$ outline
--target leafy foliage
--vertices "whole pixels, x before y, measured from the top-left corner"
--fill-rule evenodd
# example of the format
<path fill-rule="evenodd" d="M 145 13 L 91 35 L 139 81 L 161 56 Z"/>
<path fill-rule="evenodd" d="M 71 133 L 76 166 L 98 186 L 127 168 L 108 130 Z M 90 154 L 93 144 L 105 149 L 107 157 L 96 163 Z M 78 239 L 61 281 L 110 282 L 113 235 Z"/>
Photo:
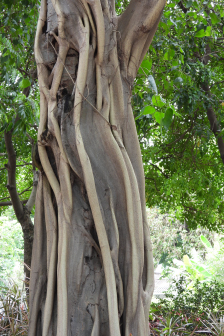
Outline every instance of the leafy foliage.
<path fill-rule="evenodd" d="M 178 219 L 186 222 L 189 227 L 205 226 L 209 228 L 218 230 L 222 228 L 224 207 L 223 200 L 223 175 L 224 169 L 216 141 L 207 116 L 208 108 L 213 108 L 217 117 L 218 124 L 222 135 L 223 119 L 224 115 L 223 62 L 224 56 L 222 47 L 224 20 L 223 1 L 216 2 L 198 1 L 168 1 L 158 30 L 150 48 L 148 55 L 142 63 L 134 88 L 133 103 L 145 170 L 147 203 L 149 207 L 157 205 L 165 212 L 172 211 Z M 210 93 L 205 92 L 203 88 L 205 84 L 209 86 Z"/>
<path fill-rule="evenodd" d="M 204 283 L 197 280 L 194 289 L 188 289 L 189 279 L 182 276 L 178 281 L 174 281 L 169 290 L 165 295 L 165 297 L 152 303 L 149 317 L 150 321 L 150 329 L 153 335 L 157 336 L 162 334 L 167 335 L 191 335 L 191 336 L 200 334 L 203 335 L 224 335 L 219 331 L 222 331 L 223 325 L 223 308 L 224 298 L 222 284 L 216 281 L 212 281 L 209 283 Z"/>
<path fill-rule="evenodd" d="M 38 87 L 36 81 L 36 67 L 34 61 L 33 47 L 38 11 L 38 2 L 21 0 L 16 2 L 7 0 L 1 2 L 0 9 L 0 19 L 1 23 L 0 28 L 0 53 L 1 57 L 0 78 L 0 149 L 1 156 L 0 165 L 0 201 L 10 201 L 9 195 L 6 188 L 7 180 L 7 172 L 6 167 L 7 161 L 7 157 L 4 138 L 4 132 L 13 131 L 13 143 L 18 160 L 17 164 L 16 179 L 18 182 L 18 193 L 27 190 L 23 195 L 23 199 L 27 199 L 30 193 L 32 184 L 31 147 L 32 142 L 36 139 L 39 111 L 39 96 Z"/>
<path fill-rule="evenodd" d="M 207 310 L 212 311 L 218 311 L 222 307 L 224 303 L 224 299 L 223 286 L 219 281 L 214 280 L 208 283 L 204 282 L 196 281 L 195 286 L 188 290 L 187 286 L 191 281 L 187 278 L 183 276 L 178 280 L 174 280 L 169 290 L 165 295 L 165 297 L 161 299 L 155 305 L 153 302 L 153 307 L 157 309 L 159 306 L 159 311 L 162 312 L 174 310 L 175 312 L 180 311 L 187 313 L 196 313 L 201 314 Z"/>
<path fill-rule="evenodd" d="M 15 219 L 13 215 L 13 209 L 9 209 L 4 212 L 4 216 L 0 217 L 0 284 L 2 285 L 9 276 L 15 281 L 20 282 L 23 278 L 23 237 L 21 227 L 19 223 Z"/>
<path fill-rule="evenodd" d="M 213 242 L 213 247 L 210 243 L 204 236 L 200 236 L 201 240 L 206 249 L 206 253 L 202 253 L 194 248 L 191 251 L 192 258 L 190 259 L 188 255 L 183 255 L 183 262 L 174 258 L 172 263 L 176 264 L 176 269 L 171 267 L 168 272 L 172 273 L 172 277 L 174 277 L 178 274 L 183 274 L 187 277 L 192 281 L 189 286 L 189 288 L 194 286 L 195 281 L 197 280 L 205 282 L 209 282 L 212 280 L 216 280 L 221 283 L 223 283 L 224 275 L 223 264 L 224 254 L 223 241 L 223 237 L 219 237 L 215 236 Z"/>
<path fill-rule="evenodd" d="M 207 229 L 198 227 L 197 229 L 193 230 L 189 230 L 186 224 L 179 222 L 181 221 L 176 220 L 175 216 L 168 216 L 167 214 L 163 214 L 156 208 L 152 208 L 147 210 L 149 226 L 153 249 L 153 253 L 155 266 L 162 264 L 164 268 L 168 269 L 174 265 L 173 261 L 177 259 L 181 260 L 185 254 L 193 258 L 192 251 L 197 250 L 199 255 L 203 255 L 204 256 L 207 250 L 201 242 L 200 235 L 203 235 L 212 242 L 214 241 L 214 234 Z"/>

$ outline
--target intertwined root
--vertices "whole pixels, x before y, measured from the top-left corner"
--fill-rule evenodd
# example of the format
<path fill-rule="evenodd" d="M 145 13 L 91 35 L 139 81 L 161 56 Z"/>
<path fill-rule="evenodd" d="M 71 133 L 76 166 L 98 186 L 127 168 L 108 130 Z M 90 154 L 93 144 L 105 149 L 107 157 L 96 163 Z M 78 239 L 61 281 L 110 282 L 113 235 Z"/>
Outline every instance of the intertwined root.
<path fill-rule="evenodd" d="M 38 195 L 36 221 L 42 229 L 36 233 L 34 248 L 41 248 L 41 239 L 46 247 L 46 260 L 38 255 L 33 258 L 37 264 L 42 261 L 42 266 L 36 265 L 31 278 L 31 287 L 37 285 L 35 292 L 31 290 L 31 318 L 29 335 L 36 335 L 38 328 L 42 329 L 43 336 L 47 336 L 57 331 L 58 336 L 77 333 L 72 328 L 82 332 L 83 324 L 91 316 L 91 336 L 108 335 L 103 323 L 109 323 L 109 331 L 110 335 L 147 335 L 148 313 L 154 283 L 153 272 L 152 252 L 145 211 L 144 190 L 144 178 L 140 151 L 130 104 L 130 75 L 134 78 L 133 57 L 137 58 L 135 68 L 139 65 L 145 45 L 150 38 L 143 36 L 141 48 L 136 51 L 136 44 L 128 34 L 124 32 L 128 37 L 124 49 L 132 42 L 126 62 L 121 60 L 121 49 L 118 49 L 117 36 L 122 37 L 122 33 L 117 33 L 118 21 L 115 15 L 114 2 L 109 0 L 56 0 L 52 1 L 42 0 L 35 42 L 35 52 L 40 90 L 40 122 L 38 134 L 39 154 L 43 170 Z M 81 314 L 88 316 L 80 318 L 80 326 L 72 326 L 78 312 L 74 313 L 68 293 L 72 293 L 71 283 L 74 283 L 74 296 L 77 307 L 82 300 L 86 300 L 86 308 Z M 157 16 L 147 23 L 155 31 L 164 0 L 152 2 Z M 80 263 L 74 262 L 78 269 L 71 270 L 67 267 L 71 264 L 71 251 L 77 251 L 75 243 L 80 245 L 79 253 Z M 101 284 L 90 293 L 85 287 L 88 278 L 97 279 L 97 272 L 101 274 L 99 280 Z M 54 28 L 47 33 L 47 47 L 44 52 L 42 44 L 45 33 L 46 20 Z M 77 62 L 78 66 L 74 73 L 70 73 L 69 69 Z M 102 315 L 102 311 L 106 293 L 107 307 Z M 89 270 L 87 277 L 83 276 L 87 265 Z M 42 323 L 39 319 L 39 311 L 42 311 Z M 47 295 L 40 296 L 44 287 Z M 42 279 L 38 280 L 35 273 L 39 274 Z M 53 64 L 48 60 L 56 58 Z"/>

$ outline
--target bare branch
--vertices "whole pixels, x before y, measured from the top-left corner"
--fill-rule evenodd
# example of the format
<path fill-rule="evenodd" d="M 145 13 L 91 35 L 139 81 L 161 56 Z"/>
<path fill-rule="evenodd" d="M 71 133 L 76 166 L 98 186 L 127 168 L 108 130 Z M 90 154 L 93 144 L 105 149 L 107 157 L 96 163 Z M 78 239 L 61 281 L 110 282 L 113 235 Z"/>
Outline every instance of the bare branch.
<path fill-rule="evenodd" d="M 0 206 L 9 206 L 13 205 L 12 202 L 13 201 L 8 201 L 6 202 L 0 202 Z M 25 199 L 27 200 L 22 200 L 20 201 L 23 205 L 24 204 L 29 200 Z"/>
<path fill-rule="evenodd" d="M 16 165 L 16 167 L 22 167 L 28 165 L 32 165 L 32 163 L 25 163 L 21 165 Z M 4 170 L 8 168 L 6 167 L 2 168 L 0 168 L 0 170 Z"/>
<path fill-rule="evenodd" d="M 164 177 L 168 179 L 170 177 L 168 175 L 164 173 L 164 172 L 161 168 L 156 165 L 152 163 L 149 164 L 154 167 L 161 172 L 161 173 Z"/>
<path fill-rule="evenodd" d="M 183 1 L 180 1 L 178 4 L 179 6 L 185 14 L 187 13 L 188 9 L 184 6 Z"/>
<path fill-rule="evenodd" d="M 19 193 L 18 194 L 19 196 L 28 191 L 30 191 L 31 186 L 27 188 L 26 189 Z M 6 197 L 5 197 L 1 199 L 0 200 L 0 201 L 10 198 L 10 196 Z"/>

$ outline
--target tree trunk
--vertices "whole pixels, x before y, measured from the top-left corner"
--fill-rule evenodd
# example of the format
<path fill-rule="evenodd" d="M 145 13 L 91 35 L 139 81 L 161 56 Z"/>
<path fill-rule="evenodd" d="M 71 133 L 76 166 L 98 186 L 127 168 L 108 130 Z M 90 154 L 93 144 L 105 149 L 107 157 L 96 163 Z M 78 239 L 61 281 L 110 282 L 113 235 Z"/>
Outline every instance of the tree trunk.
<path fill-rule="evenodd" d="M 30 214 L 35 202 L 36 194 L 39 173 L 33 166 L 33 188 L 29 198 L 25 203 L 21 201 L 19 195 L 17 191 L 16 176 L 16 153 L 13 145 L 12 138 L 12 131 L 8 131 L 10 132 L 5 132 L 4 136 L 8 158 L 8 162 L 5 166 L 8 172 L 7 187 L 11 200 L 10 202 L 3 203 L 2 201 L 0 205 L 12 205 L 16 216 L 21 226 L 23 232 L 24 244 L 24 269 L 25 277 L 29 282 L 30 276 L 30 268 L 31 262 L 33 241 L 34 231 L 34 227 L 30 217 Z M 29 291 L 29 289 L 27 285 L 27 295 Z"/>
<path fill-rule="evenodd" d="M 24 214 L 23 218 L 20 222 L 22 228 L 24 241 L 24 270 L 26 278 L 29 282 L 30 276 L 30 270 L 29 268 L 31 264 L 32 250 L 33 243 L 33 239 L 34 227 L 32 221 L 30 217 L 30 212 L 29 214 L 24 206 Z M 28 287 L 30 286 L 27 286 L 27 290 L 28 292 Z"/>
<path fill-rule="evenodd" d="M 122 16 L 116 17 L 114 0 L 58 0 L 50 1 L 42 0 L 35 44 L 35 50 L 40 90 L 40 122 L 38 136 L 40 161 L 43 168 L 39 182 L 36 203 L 34 240 L 30 289 L 30 319 L 29 336 L 49 335 L 112 336 L 124 335 L 143 336 L 148 335 L 148 315 L 154 284 L 153 259 L 145 208 L 144 177 L 140 150 L 131 105 L 131 89 L 139 66 L 150 44 L 157 27 L 165 2 L 164 0 L 132 0 Z"/>

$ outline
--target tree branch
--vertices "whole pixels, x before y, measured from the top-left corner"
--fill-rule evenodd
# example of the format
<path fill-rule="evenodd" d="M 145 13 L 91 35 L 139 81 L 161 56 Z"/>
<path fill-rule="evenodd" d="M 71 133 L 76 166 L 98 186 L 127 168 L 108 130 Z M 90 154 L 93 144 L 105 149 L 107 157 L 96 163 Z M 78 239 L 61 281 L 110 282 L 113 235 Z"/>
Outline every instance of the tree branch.
<path fill-rule="evenodd" d="M 9 206 L 13 205 L 12 202 L 13 201 L 8 201 L 6 202 L 0 202 L 0 206 Z M 24 204 L 29 200 L 25 199 L 27 200 L 22 200 L 20 201 L 23 205 Z"/>
<path fill-rule="evenodd" d="M 220 127 L 218 124 L 217 118 L 212 106 L 208 106 L 206 110 L 208 119 L 210 123 L 210 126 L 211 130 L 217 139 L 218 146 L 221 158 L 223 163 L 224 163 L 224 142 L 222 136 L 220 135 L 221 131 Z M 208 83 L 202 83 L 201 86 L 202 88 L 205 92 L 208 97 L 211 98 L 211 93 L 210 88 Z M 204 60 L 203 62 L 206 66 L 207 65 L 210 59 L 210 58 L 209 54 Z M 211 50 L 209 43 L 206 46 L 206 53 L 209 53 Z"/>
<path fill-rule="evenodd" d="M 16 187 L 16 154 L 13 146 L 12 139 L 12 133 L 10 130 L 9 132 L 5 132 L 4 134 L 6 149 L 8 156 L 7 171 L 8 169 L 8 177 L 7 188 L 9 192 L 12 203 L 16 216 L 18 220 L 22 218 L 23 216 L 23 207 L 18 194 Z"/>
<path fill-rule="evenodd" d="M 135 77 L 138 69 L 145 54 L 151 43 L 153 37 L 157 28 L 158 24 L 162 14 L 163 9 L 165 5 L 165 0 L 131 0 L 130 4 L 124 12 L 118 19 L 118 26 L 119 38 L 118 36 L 119 51 L 121 63 L 121 68 L 123 72 L 125 77 L 131 77 L 132 81 Z"/>
<path fill-rule="evenodd" d="M 181 0 L 178 4 L 178 5 L 182 10 L 185 14 L 189 11 L 188 10 L 184 5 L 182 1 Z"/>
<path fill-rule="evenodd" d="M 19 193 L 18 194 L 19 196 L 28 191 L 30 191 L 31 186 L 27 188 L 26 189 Z M 10 198 L 10 196 L 2 198 L 1 197 L 0 202 L 3 200 Z"/>
<path fill-rule="evenodd" d="M 221 158 L 223 163 L 224 163 L 224 142 L 222 136 L 220 135 L 221 131 L 220 127 L 219 127 L 215 112 L 214 111 L 212 107 L 213 106 L 208 106 L 206 112 L 207 112 L 207 116 L 210 123 L 210 126 L 211 130 L 217 139 L 218 146 Z M 211 97 L 211 94 L 210 89 L 208 83 L 204 83 L 200 86 L 202 86 L 202 88 L 209 97 Z"/>
<path fill-rule="evenodd" d="M 21 165 L 16 165 L 16 167 L 22 167 L 28 165 L 32 165 L 32 163 L 25 163 Z M 8 168 L 6 167 L 2 168 L 0 168 L 0 170 L 4 170 Z"/>
<path fill-rule="evenodd" d="M 169 176 L 163 172 L 163 170 L 156 165 L 152 163 L 149 164 L 154 167 L 161 172 L 161 173 L 167 180 L 169 177 Z"/>

